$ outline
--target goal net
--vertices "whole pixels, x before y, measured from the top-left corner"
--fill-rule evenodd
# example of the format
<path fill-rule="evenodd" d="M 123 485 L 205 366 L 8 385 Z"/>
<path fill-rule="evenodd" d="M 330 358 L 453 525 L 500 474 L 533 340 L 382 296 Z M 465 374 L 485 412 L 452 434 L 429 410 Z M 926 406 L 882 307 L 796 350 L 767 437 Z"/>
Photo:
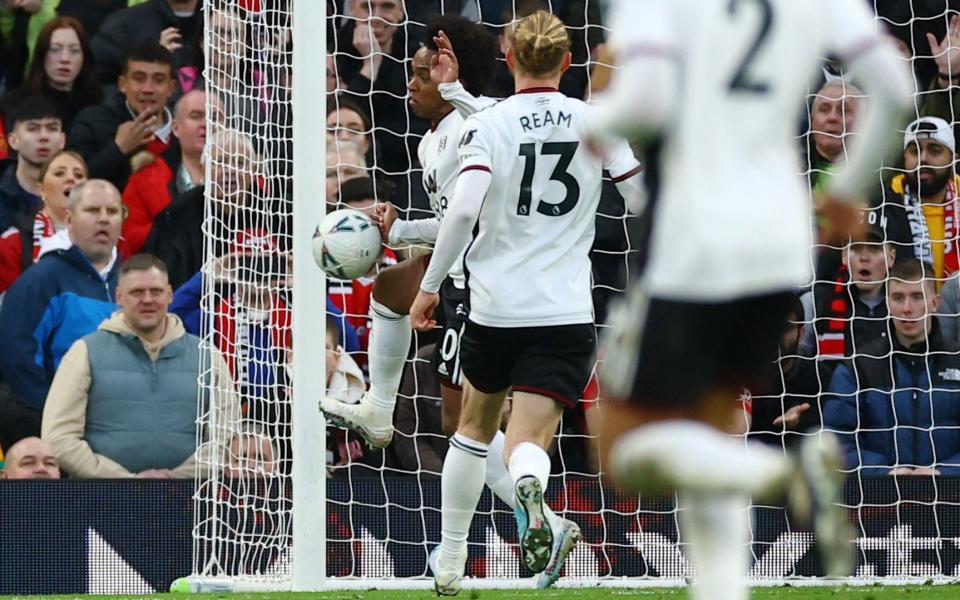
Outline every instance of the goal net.
<path fill-rule="evenodd" d="M 199 467 L 195 497 L 194 558 L 194 589 L 311 589 L 315 587 L 426 586 L 428 553 L 439 540 L 439 472 L 447 442 L 441 428 L 439 388 L 429 360 L 437 335 L 415 335 L 398 400 L 394 443 L 384 451 L 370 451 L 354 433 L 325 427 L 316 406 L 325 388 L 353 399 L 365 375 L 370 293 L 375 275 L 352 281 L 325 281 L 309 255 L 309 236 L 325 209 L 342 201 L 361 208 L 370 200 L 394 202 L 404 218 L 430 217 L 416 156 L 416 144 L 429 126 L 407 109 L 404 88 L 413 51 L 422 39 L 429 14 L 450 11 L 482 22 L 501 35 L 515 12 L 529 11 L 536 2 L 457 0 L 330 0 L 207 0 L 204 7 L 208 135 L 206 196 L 203 341 L 223 354 L 242 405 L 242 418 L 207 428 L 229 456 L 212 456 Z M 592 423 L 602 407 L 592 386 L 578 407 L 565 413 L 550 454 L 554 465 L 547 497 L 554 510 L 579 523 L 585 535 L 565 566 L 563 585 L 674 585 L 690 576 L 674 498 L 629 497 L 608 486 L 596 458 Z M 954 578 L 960 570 L 960 480 L 943 467 L 942 475 L 874 476 L 878 470 L 852 466 L 844 499 L 859 533 L 856 580 L 881 581 Z M 803 435 L 818 435 L 838 355 L 858 357 L 859 341 L 838 349 L 830 341 L 873 317 L 847 311 L 855 286 L 840 266 L 844 249 L 819 246 L 812 255 L 821 285 L 835 295 L 808 297 L 796 319 L 810 334 L 786 341 L 777 369 L 779 392 L 752 394 L 753 427 L 743 442 L 773 444 L 787 451 Z M 953 123 L 953 91 L 938 89 L 936 63 L 926 32 L 943 41 L 951 12 L 920 10 L 919 2 L 877 2 L 878 24 L 896 35 L 917 76 L 916 117 L 937 109 Z M 754 505 L 752 510 L 752 581 L 822 581 L 812 533 L 796 526 L 781 507 Z M 829 174 L 862 100 L 852 81 L 838 87 L 812 85 L 806 114 L 798 116 L 798 144 L 808 157 L 801 171 L 814 191 Z M 514 517 L 505 505 L 485 491 L 471 531 L 467 572 L 474 584 L 494 587 L 531 585 L 519 555 Z M 597 327 L 603 328 L 609 302 L 624 292 L 642 242 L 613 185 L 606 185 L 599 215 L 593 259 Z M 568 25 L 574 44 L 574 67 L 562 82 L 564 92 L 588 98 L 609 77 L 603 2 L 595 0 L 544 0 Z M 906 427 L 920 446 L 935 438 L 937 451 L 950 445 L 959 421 L 900 422 L 901 413 L 880 425 L 855 414 L 856 434 L 868 432 L 901 445 Z M 954 385 L 941 378 L 911 387 L 919 413 L 936 401 L 960 402 Z M 791 408 L 805 404 L 796 425 L 775 420 Z M 424 250 L 398 247 L 384 261 L 402 260 Z M 889 194 L 870 217 L 886 222 L 885 206 L 899 199 Z M 851 437 L 861 462 L 870 436 Z M 898 162 L 877 175 L 878 184 L 903 170 Z M 320 369 L 325 357 L 347 371 L 332 375 Z M 198 419 L 206 425 L 223 415 L 205 409 Z M 493 87 L 508 93 L 502 69 Z M 825 65 L 823 82 L 842 75 Z M 837 114 L 817 117 L 825 105 Z M 327 338 L 338 350 L 326 352 Z M 908 243 L 897 252 L 914 252 Z"/>

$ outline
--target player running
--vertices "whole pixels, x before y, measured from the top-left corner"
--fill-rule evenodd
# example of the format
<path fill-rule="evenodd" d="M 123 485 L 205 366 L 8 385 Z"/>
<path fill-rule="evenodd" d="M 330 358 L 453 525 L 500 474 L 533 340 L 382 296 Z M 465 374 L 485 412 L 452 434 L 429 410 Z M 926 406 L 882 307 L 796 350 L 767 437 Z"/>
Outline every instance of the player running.
<path fill-rule="evenodd" d="M 620 0 L 609 20 L 619 68 L 600 115 L 592 122 L 594 140 L 608 135 L 639 136 L 646 145 L 649 192 L 654 217 L 649 260 L 620 315 L 609 322 L 613 339 L 605 345 L 601 389 L 621 402 L 607 403 L 602 414 L 601 445 L 613 445 L 604 464 L 623 488 L 644 493 L 676 488 L 681 493 L 683 529 L 697 578 L 692 598 L 746 599 L 748 496 L 768 497 L 789 487 L 794 502 L 809 494 L 822 509 L 813 518 L 827 573 L 838 576 L 852 571 L 853 545 L 839 495 L 837 442 L 825 434 L 808 437 L 796 464 L 779 450 L 750 446 L 718 430 L 718 424 L 729 423 L 738 389 L 756 384 L 777 355 L 777 343 L 786 324 L 790 295 L 810 281 L 812 212 L 800 177 L 793 118 L 802 109 L 805 90 L 827 54 L 843 57 L 848 73 L 868 94 L 867 112 L 843 169 L 832 175 L 821 206 L 838 238 L 847 240 L 858 218 L 862 191 L 875 176 L 912 89 L 904 63 L 876 30 L 875 20 L 860 0 L 674 0 L 668 3 Z"/>
<path fill-rule="evenodd" d="M 514 75 L 517 94 L 466 119 L 458 144 L 460 168 L 451 204 L 441 225 L 433 255 L 409 315 L 415 328 L 429 331 L 435 324 L 431 317 L 445 276 L 461 255 L 470 304 L 459 349 L 463 379 L 463 404 L 458 429 L 451 439 L 442 474 L 441 543 L 430 556 L 436 591 L 443 596 L 458 593 L 467 557 L 466 537 L 482 489 L 489 456 L 499 427 L 501 405 L 508 389 L 513 388 L 513 403 L 503 451 L 514 487 L 520 544 L 526 566 L 549 580 L 559 574 L 559 565 L 552 562 L 556 547 L 569 539 L 544 502 L 551 462 L 547 453 L 564 407 L 575 404 L 590 377 L 595 351 L 589 257 L 604 168 L 608 170 L 626 197 L 638 192 L 640 167 L 625 141 L 617 145 L 602 162 L 581 145 L 579 132 L 591 119 L 591 107 L 558 92 L 558 84 L 571 59 L 569 37 L 561 20 L 542 10 L 520 21 L 506 61 Z"/>
<path fill-rule="evenodd" d="M 427 39 L 432 42 L 418 50 L 413 59 L 413 76 L 408 85 L 411 107 L 418 116 L 431 120 L 432 127 L 418 145 L 418 157 L 423 169 L 423 184 L 436 217 L 409 221 L 397 219 L 397 211 L 391 204 L 379 204 L 375 217 L 388 244 L 434 244 L 443 218 L 454 197 L 454 187 L 459 169 L 457 150 L 464 118 L 496 102 L 478 95 L 490 80 L 495 67 L 496 47 L 494 38 L 481 26 L 458 16 L 437 16 L 427 23 Z M 372 447 L 385 447 L 392 439 L 394 405 L 411 340 L 411 326 L 407 313 L 420 285 L 428 260 L 410 259 L 382 271 L 375 282 L 371 302 L 373 318 L 369 347 L 370 389 L 358 404 L 348 404 L 326 397 L 320 404 L 331 423 L 357 430 Z M 446 322 L 433 359 L 441 385 L 444 429 L 455 430 L 460 415 L 460 340 L 467 311 L 467 295 L 461 256 L 447 268 L 441 288 Z M 491 443 L 486 468 L 486 484 L 511 509 L 515 508 L 514 486 L 503 457 L 504 434 L 497 430 Z M 552 567 L 540 578 L 540 587 L 547 587 L 557 579 L 564 562 L 581 534 L 575 522 L 560 518 L 547 508 L 546 513 L 558 535 L 550 560 Z"/>

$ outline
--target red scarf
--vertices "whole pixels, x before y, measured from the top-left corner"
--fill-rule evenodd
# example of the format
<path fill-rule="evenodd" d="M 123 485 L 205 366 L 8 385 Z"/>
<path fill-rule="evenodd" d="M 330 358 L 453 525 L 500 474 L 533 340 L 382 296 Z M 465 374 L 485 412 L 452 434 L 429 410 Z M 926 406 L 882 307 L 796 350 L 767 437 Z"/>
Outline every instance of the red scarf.
<path fill-rule="evenodd" d="M 847 356 L 847 349 L 846 344 L 849 319 L 852 313 L 849 289 L 849 276 L 847 266 L 843 265 L 840 270 L 837 278 L 830 290 L 827 314 L 818 316 L 816 328 L 817 337 L 818 355 L 819 360 L 832 359 L 841 359 Z M 821 319 L 825 320 L 825 324 L 821 325 Z"/>
<path fill-rule="evenodd" d="M 914 244 L 914 253 L 916 258 L 932 265 L 934 261 L 929 229 L 922 207 L 922 201 L 906 184 L 905 177 L 901 175 L 893 180 L 893 190 L 903 194 L 903 201 Z M 960 254 L 958 250 L 957 238 L 960 234 L 957 219 L 960 209 L 958 205 L 958 189 L 956 176 L 948 181 L 944 204 L 944 275 L 949 276 L 960 270 Z"/>
<path fill-rule="evenodd" d="M 51 218 L 44 212 L 40 210 L 35 217 L 33 227 L 33 235 L 32 254 L 33 262 L 37 261 L 39 257 L 42 241 L 56 234 L 56 228 Z"/>

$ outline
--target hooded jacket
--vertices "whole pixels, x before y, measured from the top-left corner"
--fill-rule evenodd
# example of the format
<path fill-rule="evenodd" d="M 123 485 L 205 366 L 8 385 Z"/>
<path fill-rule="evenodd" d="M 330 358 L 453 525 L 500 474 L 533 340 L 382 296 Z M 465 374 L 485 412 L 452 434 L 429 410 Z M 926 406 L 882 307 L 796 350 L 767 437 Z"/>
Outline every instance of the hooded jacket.
<path fill-rule="evenodd" d="M 51 382 L 62 357 L 76 340 L 95 330 L 115 309 L 114 301 L 120 263 L 116 259 L 102 277 L 79 248 L 72 245 L 66 249 L 56 249 L 42 255 L 40 260 L 17 279 L 6 293 L 0 312 L 0 329 L 5 337 L 0 349 L 0 373 L 16 399 L 34 409 L 42 409 Z"/>
<path fill-rule="evenodd" d="M 51 386 L 42 421 L 42 435 L 50 444 L 64 469 L 73 476 L 83 478 L 129 477 L 148 469 L 170 469 L 179 478 L 193 478 L 196 460 L 197 440 L 196 423 L 198 399 L 206 405 L 207 394 L 198 395 L 198 379 L 212 383 L 212 389 L 226 391 L 226 404 L 218 403 L 218 410 L 227 410 L 227 418 L 216 421 L 225 425 L 236 420 L 235 399 L 232 385 L 222 360 L 215 354 L 210 371 L 201 367 L 200 352 L 199 340 L 186 332 L 179 318 L 174 315 L 166 314 L 166 329 L 162 338 L 155 342 L 144 341 L 128 324 L 122 312 L 117 311 L 94 332 L 77 341 L 65 356 Z"/>

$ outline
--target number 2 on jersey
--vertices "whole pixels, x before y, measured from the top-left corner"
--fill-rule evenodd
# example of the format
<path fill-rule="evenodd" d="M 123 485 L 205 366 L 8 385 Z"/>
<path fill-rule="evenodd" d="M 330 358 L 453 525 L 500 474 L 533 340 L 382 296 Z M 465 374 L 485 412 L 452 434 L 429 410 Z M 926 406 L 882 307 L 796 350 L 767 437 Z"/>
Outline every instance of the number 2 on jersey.
<path fill-rule="evenodd" d="M 536 209 L 538 213 L 548 216 L 561 216 L 570 212 L 578 202 L 580 193 L 579 181 L 567 171 L 580 142 L 547 142 L 542 144 L 541 155 L 556 155 L 560 157 L 549 179 L 562 183 L 566 191 L 564 199 L 556 204 L 542 200 L 538 202 Z M 525 163 L 521 183 L 517 214 L 523 216 L 529 216 L 532 199 L 532 186 L 537 160 L 536 143 L 522 143 L 520 147 L 520 156 L 524 158 Z"/>
<path fill-rule="evenodd" d="M 769 82 L 754 79 L 748 72 L 757 54 L 770 32 L 773 19 L 773 10 L 769 0 L 751 0 L 759 5 L 762 13 L 760 27 L 752 43 L 731 80 L 728 87 L 729 91 L 737 91 L 758 94 L 766 94 L 769 90 Z M 730 0 L 727 13 L 732 16 L 736 14 L 738 6 L 745 0 Z"/>

